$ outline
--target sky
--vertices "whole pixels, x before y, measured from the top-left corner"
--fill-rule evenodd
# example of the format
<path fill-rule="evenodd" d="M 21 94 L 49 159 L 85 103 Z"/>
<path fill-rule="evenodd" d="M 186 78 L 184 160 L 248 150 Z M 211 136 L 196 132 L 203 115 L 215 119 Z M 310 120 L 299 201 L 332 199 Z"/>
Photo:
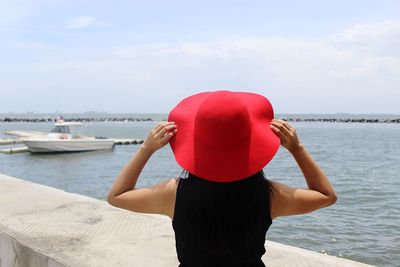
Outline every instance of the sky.
<path fill-rule="evenodd" d="M 400 114 L 400 1 L 353 0 L 255 1 L 221 0 L 152 1 L 52 0 L 12 1 L 0 0 L 0 113 L 46 112 L 75 113 L 90 111 L 117 113 L 167 113 L 180 101 L 187 96 L 204 91 L 226 90 L 255 92 L 266 96 L 271 102 L 276 113 L 383 113 Z"/>

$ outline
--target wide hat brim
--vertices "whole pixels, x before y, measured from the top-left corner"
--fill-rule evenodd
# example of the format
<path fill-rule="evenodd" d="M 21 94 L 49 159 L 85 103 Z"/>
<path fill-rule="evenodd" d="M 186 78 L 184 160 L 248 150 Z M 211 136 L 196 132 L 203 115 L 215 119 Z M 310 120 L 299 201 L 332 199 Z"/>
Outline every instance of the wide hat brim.
<path fill-rule="evenodd" d="M 168 120 L 176 123 L 178 131 L 170 140 L 170 145 L 178 164 L 191 173 L 206 180 L 218 182 L 228 182 L 240 180 L 248 177 L 259 171 L 270 162 L 280 147 L 280 138 L 270 129 L 270 124 L 274 116 L 272 105 L 266 97 L 258 94 L 245 92 L 216 91 L 196 94 L 188 97 L 183 100 L 170 112 Z"/>

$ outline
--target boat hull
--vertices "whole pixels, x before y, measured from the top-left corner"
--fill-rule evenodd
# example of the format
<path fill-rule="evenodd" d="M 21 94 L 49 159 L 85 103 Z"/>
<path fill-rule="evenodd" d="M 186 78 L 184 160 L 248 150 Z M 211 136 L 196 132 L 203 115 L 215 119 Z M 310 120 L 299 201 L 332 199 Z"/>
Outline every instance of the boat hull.
<path fill-rule="evenodd" d="M 114 140 L 94 139 L 96 140 L 26 140 L 22 142 L 29 148 L 30 152 L 35 153 L 42 153 L 63 152 L 73 152 L 88 151 L 101 150 L 112 149 L 114 145 Z"/>

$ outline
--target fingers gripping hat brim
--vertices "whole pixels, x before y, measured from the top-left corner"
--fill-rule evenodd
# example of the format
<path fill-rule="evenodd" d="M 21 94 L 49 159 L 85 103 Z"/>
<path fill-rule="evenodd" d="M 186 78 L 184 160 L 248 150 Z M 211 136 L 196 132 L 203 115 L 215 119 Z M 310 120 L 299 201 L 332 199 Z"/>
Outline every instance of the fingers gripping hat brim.
<path fill-rule="evenodd" d="M 271 161 L 280 146 L 280 140 L 270 128 L 270 123 L 274 116 L 272 105 L 265 97 L 254 93 L 222 91 L 198 93 L 184 99 L 170 112 L 168 120 L 176 123 L 179 132 L 170 140 L 171 148 L 178 164 L 197 176 L 210 181 L 227 182 L 243 179 L 257 172 Z"/>

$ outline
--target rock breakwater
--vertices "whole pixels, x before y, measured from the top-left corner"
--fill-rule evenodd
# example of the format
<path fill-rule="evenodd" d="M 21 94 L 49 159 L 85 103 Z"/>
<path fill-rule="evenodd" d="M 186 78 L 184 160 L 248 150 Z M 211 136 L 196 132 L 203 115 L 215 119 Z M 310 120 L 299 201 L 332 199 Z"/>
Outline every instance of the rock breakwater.
<path fill-rule="evenodd" d="M 90 122 L 128 122 L 153 121 L 153 119 L 151 118 L 140 118 L 126 117 L 116 118 L 112 117 L 96 118 L 81 117 L 77 117 L 75 118 L 64 118 L 65 123 L 66 122 L 83 122 L 81 123 Z M 24 122 L 37 123 L 52 122 L 56 122 L 56 118 L 39 118 L 7 117 L 3 117 L 5 118 L 0 118 L 0 122 Z"/>
<path fill-rule="evenodd" d="M 292 122 L 316 122 L 339 123 L 400 123 L 400 118 L 392 119 L 377 119 L 355 118 L 345 118 L 347 119 L 339 118 L 280 118 L 287 121 Z M 141 122 L 156 121 L 151 118 L 125 117 L 103 117 L 99 118 L 79 117 L 73 118 L 64 118 L 64 122 L 79 122 L 83 123 L 94 122 Z M 0 117 L 0 122 L 22 122 L 37 123 L 56 122 L 56 118 L 35 118 L 13 117 Z"/>

